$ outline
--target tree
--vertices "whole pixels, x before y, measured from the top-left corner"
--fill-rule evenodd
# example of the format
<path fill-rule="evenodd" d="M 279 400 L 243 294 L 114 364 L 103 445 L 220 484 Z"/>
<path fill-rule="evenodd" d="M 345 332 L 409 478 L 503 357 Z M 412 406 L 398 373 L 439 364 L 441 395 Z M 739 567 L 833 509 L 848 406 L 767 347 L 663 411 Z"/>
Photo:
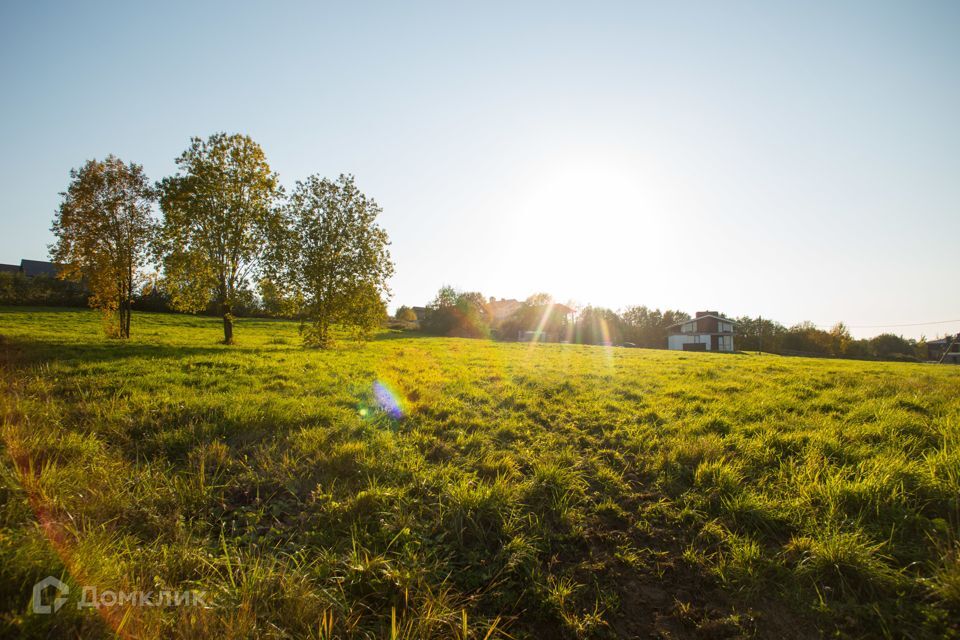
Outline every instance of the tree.
<path fill-rule="evenodd" d="M 735 319 L 735 345 L 740 349 L 746 351 L 762 351 L 770 353 L 779 353 L 783 348 L 783 342 L 788 329 L 781 324 L 768 318 L 742 316 Z"/>
<path fill-rule="evenodd" d="M 853 339 L 847 327 L 842 322 L 838 322 L 830 329 L 830 348 L 832 355 L 839 356 L 845 355 L 850 347 Z"/>
<path fill-rule="evenodd" d="M 60 265 L 60 278 L 85 282 L 91 293 L 88 304 L 103 311 L 107 318 L 116 314 L 115 334 L 121 338 L 129 338 L 132 300 L 141 278 L 141 270 L 148 260 L 150 243 L 156 230 L 151 210 L 155 195 L 141 166 L 133 163 L 127 164 L 111 154 L 104 161 L 90 160 L 78 170 L 70 170 L 71 181 L 56 215 L 51 229 L 58 241 L 50 246 L 51 259 Z"/>
<path fill-rule="evenodd" d="M 683 311 L 651 309 L 644 306 L 631 306 L 624 311 L 620 318 L 624 339 L 643 347 L 654 348 L 665 348 L 667 344 L 668 326 L 691 319 L 689 315 Z"/>
<path fill-rule="evenodd" d="M 499 325 L 499 334 L 502 339 L 515 340 L 527 332 L 533 331 L 538 333 L 537 339 L 541 339 L 544 334 L 555 336 L 559 338 L 570 339 L 573 327 L 569 324 L 567 315 L 564 308 L 567 305 L 557 305 L 549 294 L 541 292 L 530 296 L 507 318 Z"/>
<path fill-rule="evenodd" d="M 417 316 L 414 310 L 408 306 L 404 305 L 397 308 L 395 314 L 395 319 L 406 322 L 417 322 Z"/>
<path fill-rule="evenodd" d="M 284 224 L 273 233 L 268 268 L 271 280 L 284 289 L 283 297 L 296 301 L 300 317 L 309 323 L 304 332 L 306 344 L 327 348 L 333 343 L 329 327 L 338 323 L 350 328 L 358 338 L 367 338 L 386 316 L 384 300 L 389 294 L 387 282 L 395 270 L 388 249 L 389 235 L 375 222 L 382 210 L 376 201 L 359 192 L 352 175 L 342 175 L 335 181 L 314 175 L 297 183 L 283 211 Z"/>
<path fill-rule="evenodd" d="M 622 340 L 622 321 L 618 314 L 612 310 L 601 307 L 588 306 L 580 310 L 577 316 L 575 334 L 577 342 L 585 344 L 602 345 L 610 345 L 619 344 Z"/>
<path fill-rule="evenodd" d="M 438 335 L 472 338 L 485 338 L 490 336 L 490 319 L 484 296 L 478 292 L 460 292 L 449 286 L 444 286 L 438 292 L 435 298 L 427 306 L 427 313 L 422 325 L 426 332 Z"/>
<path fill-rule="evenodd" d="M 906 339 L 901 336 L 889 333 L 883 333 L 870 339 L 870 345 L 875 355 L 881 358 L 888 359 L 896 356 L 901 357 L 917 357 L 917 351 L 916 347 L 917 343 Z"/>
<path fill-rule="evenodd" d="M 176 160 L 180 172 L 158 184 L 163 221 L 156 250 L 163 260 L 166 286 L 175 309 L 191 312 L 203 310 L 212 299 L 223 317 L 224 343 L 233 343 L 233 310 L 245 290 L 249 290 L 249 280 L 255 273 L 272 227 L 279 223 L 274 202 L 281 193 L 276 174 L 271 171 L 262 148 L 248 136 L 217 133 L 204 140 L 194 136 L 189 148 Z"/>

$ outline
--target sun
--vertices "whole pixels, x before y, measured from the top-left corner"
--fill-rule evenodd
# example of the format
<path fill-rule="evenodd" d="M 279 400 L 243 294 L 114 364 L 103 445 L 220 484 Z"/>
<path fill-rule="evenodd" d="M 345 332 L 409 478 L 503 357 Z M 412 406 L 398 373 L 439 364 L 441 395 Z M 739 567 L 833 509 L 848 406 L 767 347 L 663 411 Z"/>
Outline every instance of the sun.
<path fill-rule="evenodd" d="M 656 173 L 634 158 L 617 154 L 571 153 L 566 156 L 537 167 L 506 222 L 505 244 L 509 259 L 518 272 L 535 274 L 540 290 L 567 291 L 583 300 L 603 298 L 605 288 L 615 280 L 628 279 L 631 271 L 662 260 L 665 243 L 671 241 L 666 228 L 668 216 L 662 185 Z"/>

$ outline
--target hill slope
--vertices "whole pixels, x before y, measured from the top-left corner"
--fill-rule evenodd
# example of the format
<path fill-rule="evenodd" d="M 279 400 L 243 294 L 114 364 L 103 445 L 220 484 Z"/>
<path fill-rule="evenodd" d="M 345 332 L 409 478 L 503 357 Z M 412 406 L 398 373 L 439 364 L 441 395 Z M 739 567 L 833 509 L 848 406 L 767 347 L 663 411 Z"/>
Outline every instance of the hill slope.
<path fill-rule="evenodd" d="M 0 487 L 0 631 L 44 638 L 51 633 L 145 637 L 391 637 L 476 637 L 664 637 L 807 636 L 811 634 L 939 636 L 953 632 L 960 606 L 960 369 L 919 365 L 666 352 L 570 345 L 529 345 L 385 334 L 367 345 L 344 344 L 329 353 L 302 349 L 294 323 L 241 320 L 235 347 L 217 345 L 219 326 L 214 319 L 138 313 L 129 344 L 105 340 L 93 312 L 0 309 L 3 435 Z M 77 597 L 90 584 L 101 590 L 203 590 L 208 606 L 75 608 Z M 53 615 L 30 614 L 27 603 L 33 583 L 51 573 L 71 585 L 68 605 Z"/>

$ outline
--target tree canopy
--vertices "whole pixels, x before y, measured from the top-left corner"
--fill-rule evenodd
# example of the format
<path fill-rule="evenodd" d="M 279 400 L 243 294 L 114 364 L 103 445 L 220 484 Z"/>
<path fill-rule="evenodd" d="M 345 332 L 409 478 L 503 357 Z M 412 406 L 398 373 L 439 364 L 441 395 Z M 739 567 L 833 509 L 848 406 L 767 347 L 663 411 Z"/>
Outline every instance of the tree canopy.
<path fill-rule="evenodd" d="M 190 146 L 176 161 L 180 172 L 158 183 L 163 220 L 157 246 L 164 268 L 165 284 L 175 308 L 193 312 L 202 310 L 213 298 L 223 316 L 224 342 L 233 342 L 233 306 L 248 287 L 266 247 L 268 234 L 278 223 L 276 200 L 281 192 L 276 174 L 272 172 L 261 147 L 248 136 L 217 133 L 206 139 L 192 137 Z"/>
<path fill-rule="evenodd" d="M 332 342 L 330 328 L 335 324 L 351 329 L 356 337 L 366 338 L 386 315 L 385 300 L 389 295 L 388 282 L 394 271 L 389 251 L 389 235 L 376 223 L 382 208 L 358 189 L 352 175 L 340 175 L 336 181 L 314 175 L 297 183 L 283 211 L 283 224 L 276 228 L 272 238 L 268 268 L 270 282 L 283 291 L 284 297 L 293 301 L 298 314 L 305 321 L 304 340 L 309 345 L 328 347 Z"/>
<path fill-rule="evenodd" d="M 132 301 L 149 255 L 149 247 L 155 231 L 152 208 L 155 195 L 141 165 L 126 163 L 111 154 L 104 161 L 92 160 L 70 172 L 71 181 L 62 199 L 51 229 L 58 240 L 49 248 L 53 261 L 60 264 L 60 278 L 84 281 L 90 290 L 89 304 L 104 311 L 106 318 L 116 317 L 116 324 L 109 320 L 106 327 L 120 338 L 129 338 Z"/>
<path fill-rule="evenodd" d="M 427 313 L 421 327 L 427 332 L 437 335 L 474 338 L 490 337 L 490 320 L 484 296 L 477 292 L 461 292 L 449 286 L 443 286 L 432 301 L 427 306 Z"/>

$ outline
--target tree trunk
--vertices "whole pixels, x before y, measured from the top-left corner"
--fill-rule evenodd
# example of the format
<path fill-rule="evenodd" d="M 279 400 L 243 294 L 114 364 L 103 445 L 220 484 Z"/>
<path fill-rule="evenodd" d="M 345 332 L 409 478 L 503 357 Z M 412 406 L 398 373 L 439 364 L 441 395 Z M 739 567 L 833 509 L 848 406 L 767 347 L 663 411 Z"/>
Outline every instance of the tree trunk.
<path fill-rule="evenodd" d="M 126 307 L 126 315 L 124 331 L 126 339 L 130 337 L 130 327 L 132 311 L 133 281 L 134 283 L 133 276 L 134 273 L 132 260 L 128 262 L 127 284 Z"/>
<path fill-rule="evenodd" d="M 233 317 L 231 311 L 231 304 L 228 302 L 222 302 L 224 336 L 224 344 L 233 344 Z"/>
<path fill-rule="evenodd" d="M 129 338 L 129 325 L 130 303 L 129 296 L 125 295 L 123 288 L 121 286 L 119 294 L 119 298 L 117 306 L 117 319 L 118 323 L 117 330 L 117 337 L 121 339 Z"/>
<path fill-rule="evenodd" d="M 129 339 L 130 335 L 130 330 L 132 311 L 132 300 L 128 298 L 125 304 L 126 308 L 124 330 L 124 337 Z"/>
<path fill-rule="evenodd" d="M 126 301 L 121 299 L 118 310 L 118 337 L 122 339 L 129 337 L 126 332 Z"/>

